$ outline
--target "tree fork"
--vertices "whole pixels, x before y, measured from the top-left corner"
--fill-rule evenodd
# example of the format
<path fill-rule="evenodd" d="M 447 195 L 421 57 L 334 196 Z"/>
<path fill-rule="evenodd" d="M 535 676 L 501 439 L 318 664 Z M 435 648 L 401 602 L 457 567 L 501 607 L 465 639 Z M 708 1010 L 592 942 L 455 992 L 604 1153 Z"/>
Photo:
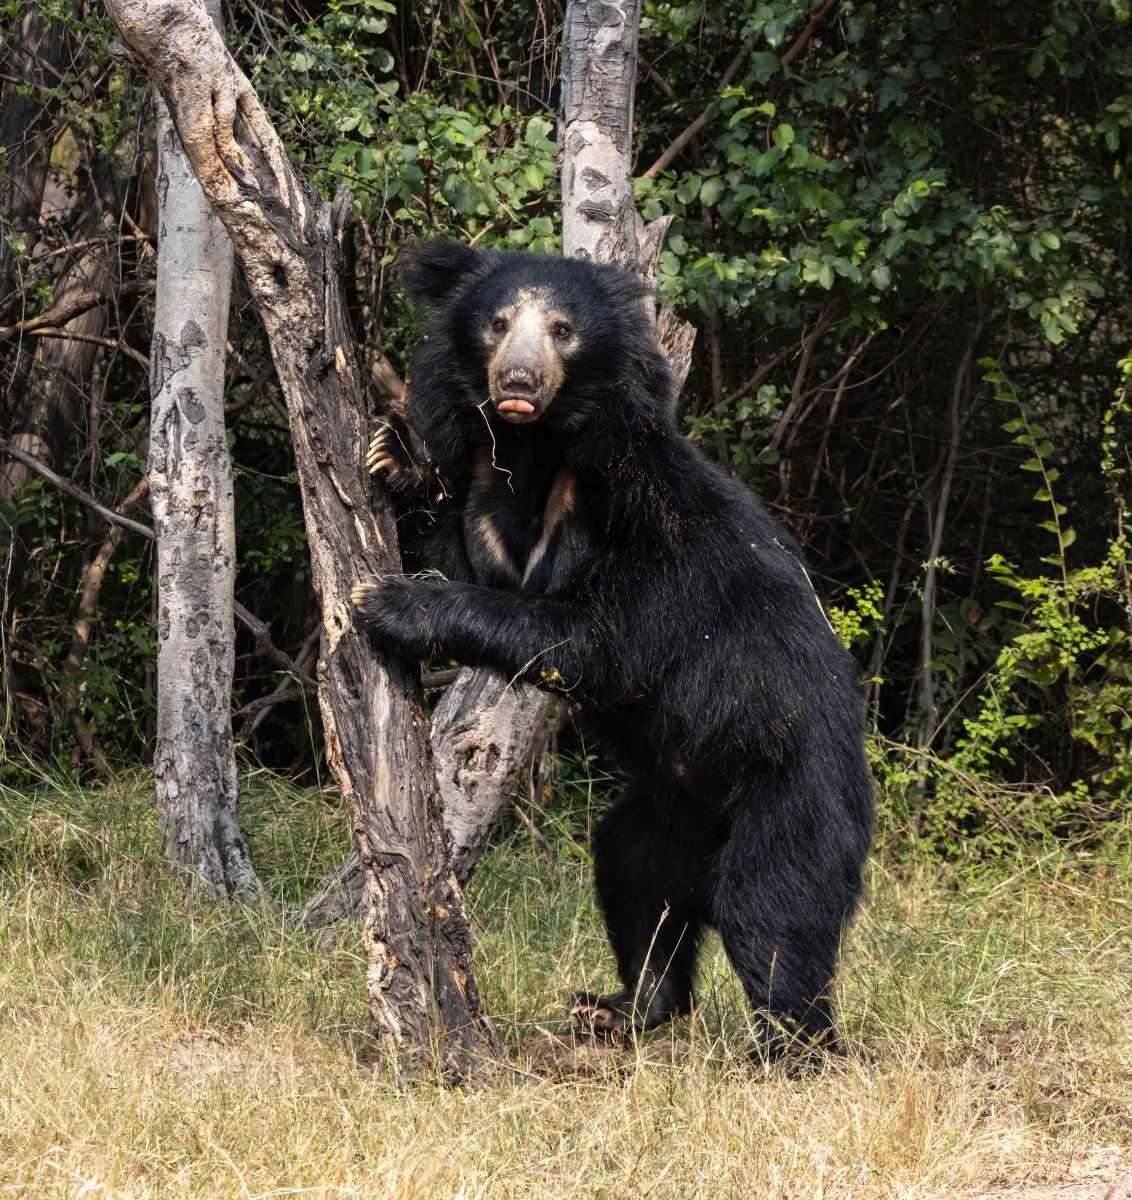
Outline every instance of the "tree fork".
<path fill-rule="evenodd" d="M 205 195 L 228 230 L 265 327 L 288 408 L 324 636 L 317 675 L 328 759 L 350 814 L 370 904 L 363 931 L 369 1008 L 379 1042 L 402 1062 L 467 1071 L 479 1056 L 497 1054 L 499 1043 L 482 1011 L 471 963 L 469 931 L 463 899 L 448 860 L 417 670 L 377 653 L 354 624 L 348 597 L 354 581 L 400 570 L 392 509 L 379 487 L 371 504 L 362 458 L 371 420 L 339 273 L 341 241 L 352 203 L 344 189 L 329 204 L 301 183 L 251 85 L 232 59 L 200 0 L 107 0 L 107 8 L 121 35 L 164 98 Z"/>

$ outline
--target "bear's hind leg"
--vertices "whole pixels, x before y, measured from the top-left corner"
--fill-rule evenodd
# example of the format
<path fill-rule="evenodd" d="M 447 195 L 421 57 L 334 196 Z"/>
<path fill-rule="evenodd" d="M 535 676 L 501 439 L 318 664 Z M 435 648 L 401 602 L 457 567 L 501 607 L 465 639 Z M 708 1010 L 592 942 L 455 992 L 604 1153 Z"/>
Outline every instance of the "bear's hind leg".
<path fill-rule="evenodd" d="M 695 857 L 677 830 L 667 826 L 660 806 L 635 785 L 601 822 L 593 837 L 596 887 L 624 989 L 611 995 L 576 994 L 571 1012 L 588 1032 L 610 1035 L 658 1026 L 691 1009 L 694 972 L 702 923 L 697 904 L 698 881 L 693 876 Z"/>
<path fill-rule="evenodd" d="M 760 1035 L 755 1058 L 803 1057 L 817 1049 L 838 1050 L 830 991 L 838 959 L 842 933 L 859 897 L 861 858 L 851 838 L 840 841 L 838 821 L 800 818 L 805 809 L 793 809 L 794 820 L 788 820 L 783 805 L 761 798 L 739 815 L 717 857 L 712 880 L 712 921 L 718 929 L 725 949 L 759 1021 Z"/>

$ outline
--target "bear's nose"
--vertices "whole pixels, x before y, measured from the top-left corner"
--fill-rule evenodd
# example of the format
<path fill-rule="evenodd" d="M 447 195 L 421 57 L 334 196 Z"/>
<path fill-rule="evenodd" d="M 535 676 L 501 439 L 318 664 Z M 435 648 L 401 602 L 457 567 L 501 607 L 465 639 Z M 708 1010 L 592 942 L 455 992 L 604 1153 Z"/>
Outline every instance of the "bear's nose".
<path fill-rule="evenodd" d="M 499 382 L 501 390 L 511 393 L 534 393 L 539 385 L 539 377 L 533 368 L 522 365 L 511 365 L 505 367 L 500 371 Z"/>

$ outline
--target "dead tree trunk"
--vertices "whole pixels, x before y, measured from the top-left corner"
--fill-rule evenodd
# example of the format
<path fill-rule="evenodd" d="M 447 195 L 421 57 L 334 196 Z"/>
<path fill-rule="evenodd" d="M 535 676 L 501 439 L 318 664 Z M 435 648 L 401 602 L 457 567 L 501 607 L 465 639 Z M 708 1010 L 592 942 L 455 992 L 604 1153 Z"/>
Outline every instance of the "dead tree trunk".
<path fill-rule="evenodd" d="M 13 393 L 16 402 L 9 426 L 12 444 L 48 465 L 55 465 L 60 459 L 86 401 L 93 365 L 102 352 L 100 340 L 105 338 L 108 325 L 107 304 L 88 304 L 62 326 L 38 330 L 24 342 L 35 346 L 34 365 Z M 99 161 L 84 182 L 76 210 L 83 248 L 65 259 L 54 282 L 55 307 L 62 308 L 92 293 L 110 296 L 120 284 L 116 250 L 99 236 L 117 216 L 115 188 L 105 162 Z M 11 499 L 32 474 L 24 464 L 12 459 L 0 468 L 0 499 Z"/>
<path fill-rule="evenodd" d="M 151 417 L 148 473 L 156 543 L 158 607 L 157 654 L 157 721 L 154 766 L 156 803 L 167 858 L 218 898 L 255 895 L 262 889 L 238 825 L 238 794 L 230 706 L 234 667 L 234 608 L 235 546 L 233 479 L 224 423 L 224 374 L 233 264 L 232 242 L 202 194 L 164 102 L 158 100 L 156 118 L 157 286 L 150 373 Z M 219 25 L 219 4 L 207 5 Z"/>
<path fill-rule="evenodd" d="M 432 714 L 431 735 L 434 764 L 452 865 L 461 887 L 466 885 L 484 852 L 489 835 L 511 799 L 518 777 L 544 724 L 551 697 L 519 680 L 512 683 L 488 671 L 465 669 L 459 673 Z M 357 854 L 353 853 L 305 904 L 297 919 L 304 927 L 315 928 L 339 922 L 359 912 L 364 897 Z"/>
<path fill-rule="evenodd" d="M 369 902 L 364 928 L 369 1006 L 378 1038 L 391 1054 L 465 1070 L 474 1056 L 497 1051 L 497 1040 L 482 1012 L 472 970 L 466 911 L 446 853 L 416 669 L 384 658 L 363 638 L 352 618 L 348 595 L 355 581 L 400 570 L 395 528 L 387 498 L 379 493 L 371 507 L 362 459 L 371 424 L 339 273 L 340 245 L 352 205 L 344 191 L 330 205 L 302 185 L 249 82 L 235 65 L 200 0 L 107 0 L 111 17 L 167 103 L 187 155 L 207 198 L 229 232 L 265 326 L 288 407 L 323 630 L 318 676 L 327 758 L 350 812 Z"/>
<path fill-rule="evenodd" d="M 671 217 L 645 227 L 634 207 L 632 177 L 633 104 L 640 9 L 639 0 L 573 0 L 567 5 L 562 54 L 562 105 L 558 130 L 559 166 L 563 197 L 562 217 L 563 253 L 616 264 L 639 273 L 652 289 L 662 241 Z M 481 857 L 489 832 L 508 803 L 518 774 L 544 726 L 551 699 L 546 693 L 478 671 L 462 671 L 433 715 L 433 744 L 451 848 L 459 877 L 466 881 Z M 663 309 L 658 316 L 658 339 L 672 366 L 677 395 L 689 369 L 694 329 Z"/>
<path fill-rule="evenodd" d="M 562 100 L 558 136 L 559 168 L 563 194 L 563 253 L 616 264 L 639 273 L 651 291 L 655 284 L 656 266 L 669 217 L 646 226 L 635 211 L 632 181 L 633 100 L 636 74 L 639 0 L 572 0 L 567 6 L 562 55 Z M 547 694 L 521 684 L 512 685 L 488 672 L 462 670 L 434 714 L 432 739 L 450 844 L 458 874 L 465 883 L 482 854 L 489 833 L 509 801 L 518 774 L 545 723 L 551 700 Z M 657 338 L 674 372 L 674 402 L 689 370 L 695 329 L 649 301 L 650 312 L 657 319 Z M 309 904 L 305 920 L 333 919 L 356 893 L 349 861 Z"/>

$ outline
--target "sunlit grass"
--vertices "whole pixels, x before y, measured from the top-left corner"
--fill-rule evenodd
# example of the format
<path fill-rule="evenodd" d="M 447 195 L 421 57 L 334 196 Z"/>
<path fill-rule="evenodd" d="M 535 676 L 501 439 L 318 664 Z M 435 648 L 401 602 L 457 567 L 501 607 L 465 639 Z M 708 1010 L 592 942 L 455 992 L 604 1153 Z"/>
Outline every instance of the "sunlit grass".
<path fill-rule="evenodd" d="M 395 1088 L 369 1056 L 361 964 L 353 929 L 328 940 L 293 930 L 284 916 L 344 854 L 347 828 L 332 798 L 293 789 L 262 773 L 245 779 L 244 822 L 273 902 L 253 909 L 226 908 L 188 894 L 162 871 L 145 776 L 87 795 L 63 784 L 0 793 L 0 1194 L 35 1196 L 212 1197 L 234 1196 L 510 1197 L 919 1197 L 1001 1189 L 1090 1170 L 1115 1182 L 1132 1135 L 1132 882 L 1126 835 L 1088 854 L 1047 852 L 967 873 L 879 858 L 872 867 L 871 898 L 848 944 L 838 995 L 851 1054 L 842 1064 L 803 1078 L 758 1077 L 744 1064 L 745 1008 L 716 942 L 707 947 L 698 1013 L 633 1053 L 598 1055 L 562 1079 L 536 1075 L 465 1090 L 426 1080 Z M 559 852 L 551 859 L 521 826 L 492 847 L 470 892 L 480 984 L 510 1050 L 542 1029 L 560 1029 L 571 989 L 611 983 L 612 967 L 594 905 L 587 857 L 562 828 L 546 823 Z"/>

